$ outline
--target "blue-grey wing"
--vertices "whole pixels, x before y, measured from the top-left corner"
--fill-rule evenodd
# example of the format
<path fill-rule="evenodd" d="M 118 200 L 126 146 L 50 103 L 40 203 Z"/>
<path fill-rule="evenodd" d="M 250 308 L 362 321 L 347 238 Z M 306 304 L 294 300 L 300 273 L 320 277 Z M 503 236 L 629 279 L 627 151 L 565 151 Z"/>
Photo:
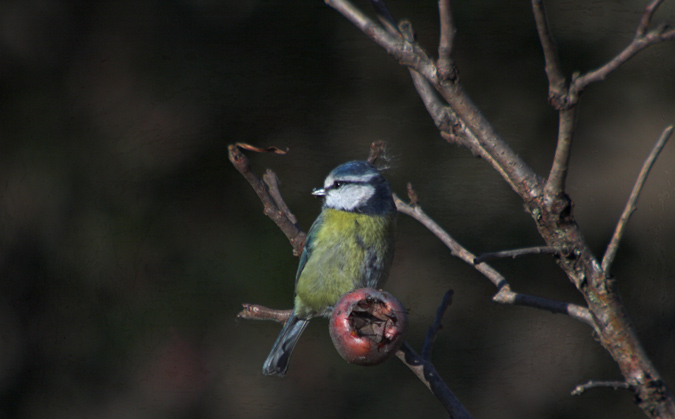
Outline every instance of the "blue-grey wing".
<path fill-rule="evenodd" d="M 315 241 L 316 233 L 319 229 L 323 221 L 323 211 L 317 218 L 314 222 L 310 228 L 306 238 L 305 246 L 302 254 L 300 258 L 298 269 L 296 273 L 296 282 L 295 280 L 296 287 L 299 278 L 307 262 L 311 256 L 313 250 L 315 245 Z"/>

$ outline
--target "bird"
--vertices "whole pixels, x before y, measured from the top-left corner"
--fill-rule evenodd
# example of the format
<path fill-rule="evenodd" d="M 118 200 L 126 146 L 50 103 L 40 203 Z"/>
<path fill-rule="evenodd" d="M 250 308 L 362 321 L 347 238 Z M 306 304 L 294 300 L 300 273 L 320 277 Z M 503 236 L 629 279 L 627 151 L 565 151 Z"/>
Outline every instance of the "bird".
<path fill-rule="evenodd" d="M 263 365 L 263 375 L 286 375 L 292 353 L 301 335 L 313 317 L 330 317 L 333 307 L 343 295 L 359 288 L 378 288 L 387 280 L 393 259 L 396 219 L 396 209 L 390 184 L 377 168 L 367 161 L 350 161 L 335 168 L 326 177 L 322 188 L 313 190 L 312 195 L 325 198 L 321 212 L 310 228 L 296 274 L 294 305 L 292 313 L 282 329 Z"/>

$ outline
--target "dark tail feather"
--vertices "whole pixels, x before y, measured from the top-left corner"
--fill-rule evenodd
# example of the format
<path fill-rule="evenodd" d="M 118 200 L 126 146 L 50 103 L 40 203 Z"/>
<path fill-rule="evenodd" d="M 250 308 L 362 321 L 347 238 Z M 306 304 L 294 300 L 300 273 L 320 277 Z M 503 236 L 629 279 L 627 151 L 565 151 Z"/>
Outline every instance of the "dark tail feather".
<path fill-rule="evenodd" d="M 284 376 L 288 368 L 292 352 L 298 341 L 302 333 L 308 324 L 310 320 L 300 319 L 294 315 L 291 315 L 279 335 L 263 366 L 263 375 L 275 375 Z"/>

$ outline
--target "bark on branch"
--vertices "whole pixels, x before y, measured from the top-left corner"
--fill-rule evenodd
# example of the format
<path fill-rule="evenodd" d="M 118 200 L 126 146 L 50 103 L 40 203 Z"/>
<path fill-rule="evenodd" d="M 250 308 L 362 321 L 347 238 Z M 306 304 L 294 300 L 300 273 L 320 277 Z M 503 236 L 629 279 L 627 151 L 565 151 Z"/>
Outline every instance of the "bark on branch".
<path fill-rule="evenodd" d="M 675 399 L 644 351 L 615 288 L 614 282 L 590 249 L 574 219 L 571 201 L 565 192 L 565 186 L 577 111 L 576 107 L 584 90 L 589 84 L 601 81 L 638 53 L 651 45 L 675 39 L 675 31 L 660 24 L 650 30 L 652 18 L 661 1 L 651 1 L 643 14 L 630 44 L 604 65 L 587 73 L 573 75 L 568 84 L 560 68 L 559 59 L 541 0 L 532 0 L 534 15 L 544 54 L 545 68 L 549 81 L 549 98 L 554 107 L 560 111 L 558 141 L 550 173 L 546 180 L 541 179 L 508 145 L 496 132 L 467 95 L 457 77 L 450 79 L 442 77 L 442 71 L 414 39 L 409 22 L 401 22 L 398 32 L 388 31 L 363 13 L 348 0 L 326 0 L 327 4 L 335 9 L 375 42 L 409 68 L 414 84 L 443 138 L 463 145 L 490 163 L 523 200 L 547 246 L 565 250 L 565 254 L 557 260 L 559 265 L 586 300 L 591 320 L 601 343 L 617 363 L 628 386 L 636 393 L 636 402 L 648 417 L 675 417 Z M 444 2 L 439 6 L 445 26 L 450 27 L 447 19 L 449 3 Z M 448 60 L 446 44 L 439 48 L 439 58 L 444 63 Z M 441 27 L 441 43 L 448 44 L 448 30 Z M 459 255 L 464 252 L 449 241 L 448 246 L 454 254 Z M 496 276 L 490 279 L 502 290 L 504 283 Z M 437 228 L 427 226 L 440 237 L 444 237 Z M 413 215 L 419 209 L 409 209 Z M 519 300 L 504 297 L 506 301 Z"/>

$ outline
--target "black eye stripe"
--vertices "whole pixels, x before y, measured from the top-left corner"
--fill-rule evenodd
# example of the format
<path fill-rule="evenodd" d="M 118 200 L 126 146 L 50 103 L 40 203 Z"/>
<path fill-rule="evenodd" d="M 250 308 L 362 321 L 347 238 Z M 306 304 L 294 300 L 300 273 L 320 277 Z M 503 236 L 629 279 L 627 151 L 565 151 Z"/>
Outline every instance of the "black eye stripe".
<path fill-rule="evenodd" d="M 329 189 L 336 189 L 340 188 L 345 185 L 350 184 L 368 184 L 368 182 L 359 181 L 335 180 L 331 186 L 330 185 Z"/>

